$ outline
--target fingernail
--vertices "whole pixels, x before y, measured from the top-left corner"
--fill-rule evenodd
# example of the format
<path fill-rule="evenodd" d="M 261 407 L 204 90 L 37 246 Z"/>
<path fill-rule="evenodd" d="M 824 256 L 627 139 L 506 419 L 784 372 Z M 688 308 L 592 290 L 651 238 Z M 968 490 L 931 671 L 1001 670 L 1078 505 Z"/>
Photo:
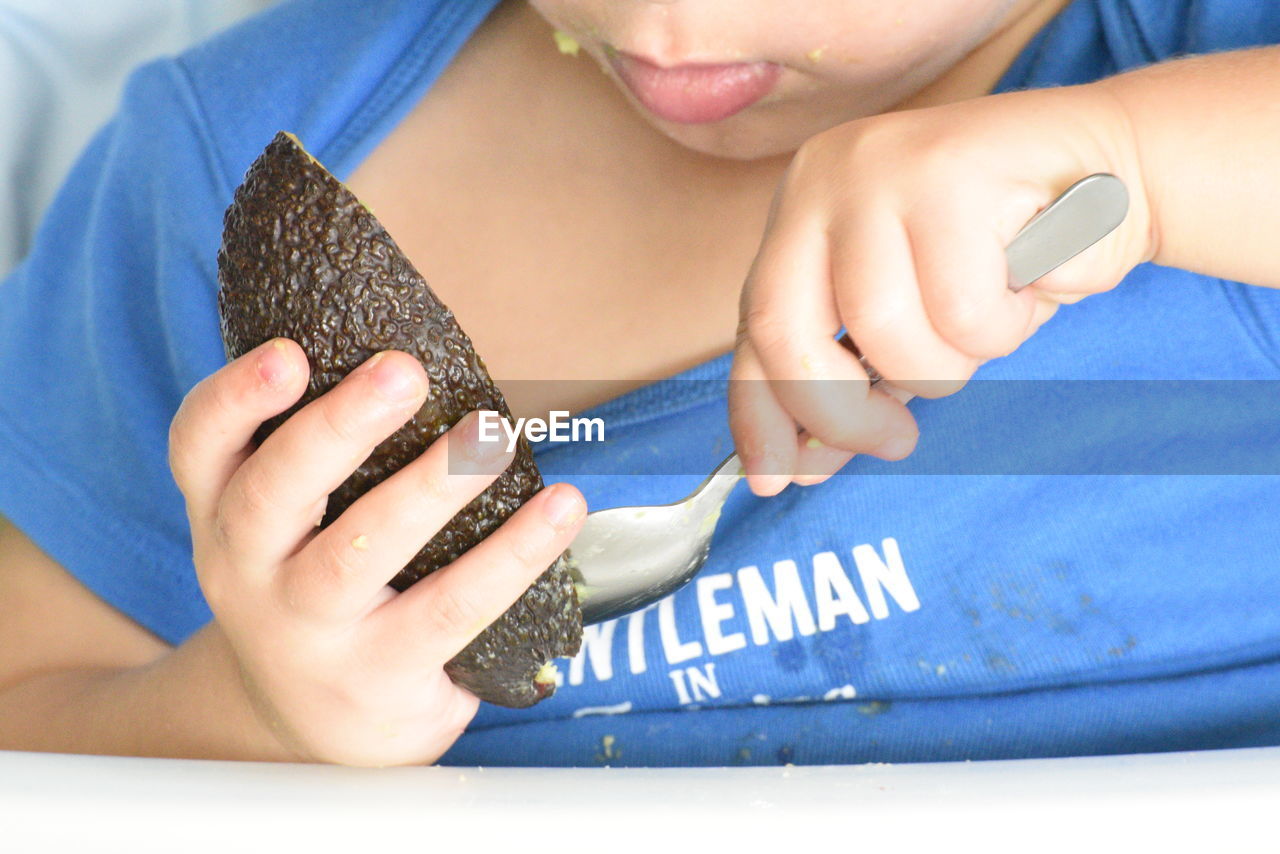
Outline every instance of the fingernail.
<path fill-rule="evenodd" d="M 899 460 L 909 455 L 915 447 L 917 437 L 909 436 L 896 436 L 884 442 L 873 451 L 873 455 L 888 460 Z"/>
<path fill-rule="evenodd" d="M 570 527 L 585 515 L 585 506 L 579 494 L 573 489 L 563 486 L 551 486 L 549 495 L 544 504 L 544 513 L 549 522 L 555 527 L 562 530 Z"/>
<path fill-rule="evenodd" d="M 384 353 L 379 353 L 372 358 L 368 364 L 371 371 L 371 380 L 378 392 L 388 401 L 394 403 L 403 403 L 421 396 L 426 391 L 420 377 L 406 366 L 384 359 Z"/>
<path fill-rule="evenodd" d="M 509 455 L 507 438 L 497 421 L 498 414 L 493 412 L 484 413 L 474 411 L 467 414 L 456 428 L 459 441 L 459 448 L 462 458 L 473 463 L 482 464 L 496 462 Z M 491 425 L 485 436 L 481 434 L 482 415 L 486 415 L 496 425 L 496 429 Z"/>
<path fill-rule="evenodd" d="M 293 361 L 287 356 L 287 345 L 284 340 L 277 338 L 269 342 L 261 348 L 256 360 L 257 372 L 262 382 L 266 385 L 273 388 L 279 388 L 287 384 L 292 378 L 296 371 Z"/>
<path fill-rule="evenodd" d="M 789 475 L 773 474 L 759 474 L 752 477 L 749 481 L 752 491 L 760 497 L 771 497 L 780 493 L 793 481 Z"/>
<path fill-rule="evenodd" d="M 749 487 L 758 496 L 771 496 L 780 493 L 791 481 L 790 473 L 784 473 L 784 467 L 776 454 L 766 447 L 763 451 L 749 452 L 749 456 L 741 456 L 747 475 Z"/>

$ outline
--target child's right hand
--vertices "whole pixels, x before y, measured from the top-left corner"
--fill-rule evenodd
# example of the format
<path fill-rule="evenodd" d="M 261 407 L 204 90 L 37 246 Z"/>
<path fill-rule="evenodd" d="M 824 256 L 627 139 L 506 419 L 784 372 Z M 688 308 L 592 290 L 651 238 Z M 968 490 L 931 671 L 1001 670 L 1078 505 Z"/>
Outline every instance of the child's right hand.
<path fill-rule="evenodd" d="M 170 465 L 187 502 L 198 579 L 217 622 L 238 660 L 249 702 L 283 747 L 302 760 L 373 766 L 435 762 L 452 744 L 475 714 L 479 700 L 447 679 L 442 666 L 511 605 L 572 541 L 586 512 L 578 490 L 563 483 L 544 489 L 487 539 L 455 562 L 398 595 L 386 584 L 444 524 L 493 481 L 511 460 L 503 442 L 479 443 L 476 416 L 468 416 L 410 464 L 366 494 L 324 530 L 317 528 L 329 495 L 379 443 L 408 420 L 421 405 L 428 389 L 425 373 L 413 357 L 393 350 L 373 357 L 332 390 L 292 415 L 255 450 L 251 437 L 262 422 L 286 410 L 301 397 L 309 377 L 306 357 L 295 343 L 278 339 L 249 352 L 197 385 L 182 404 L 170 430 Z M 460 454 L 488 474 L 450 474 L 448 446 L 453 444 L 455 464 Z"/>

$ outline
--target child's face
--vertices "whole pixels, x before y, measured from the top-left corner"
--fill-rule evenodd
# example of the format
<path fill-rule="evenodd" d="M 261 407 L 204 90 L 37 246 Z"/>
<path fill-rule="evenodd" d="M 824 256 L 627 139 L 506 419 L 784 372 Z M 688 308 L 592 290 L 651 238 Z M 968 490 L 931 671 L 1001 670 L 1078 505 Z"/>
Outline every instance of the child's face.
<path fill-rule="evenodd" d="M 692 149 L 720 156 L 751 158 L 792 152 L 808 137 L 842 122 L 886 111 L 943 77 L 978 46 L 993 41 L 1036 7 L 1064 5 L 1062 0 L 929 0 L 925 2 L 887 2 L 883 0 L 585 0 L 529 0 L 553 27 L 573 37 L 605 70 L 645 118 L 669 137 Z"/>

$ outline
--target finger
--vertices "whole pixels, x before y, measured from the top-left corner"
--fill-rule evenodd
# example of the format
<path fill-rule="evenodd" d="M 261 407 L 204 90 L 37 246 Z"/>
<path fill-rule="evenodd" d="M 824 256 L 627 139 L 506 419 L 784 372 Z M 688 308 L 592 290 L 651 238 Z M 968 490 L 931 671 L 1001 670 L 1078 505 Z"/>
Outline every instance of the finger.
<path fill-rule="evenodd" d="M 1032 286 L 1061 304 L 1073 304 L 1086 296 L 1107 291 L 1119 284 L 1130 269 L 1131 263 L 1127 259 L 1130 247 L 1118 229 L 1096 242 L 1037 280 Z"/>
<path fill-rule="evenodd" d="M 1042 299 L 1038 293 L 1032 320 L 1032 332 L 1036 331 L 1055 315 L 1060 303 L 1050 299 Z"/>
<path fill-rule="evenodd" d="M 752 346 L 745 336 L 740 334 L 730 373 L 728 409 L 730 429 L 751 490 L 758 496 L 770 496 L 781 492 L 792 480 L 797 444 L 797 425 L 778 401 L 765 376 Z"/>
<path fill-rule="evenodd" d="M 801 486 L 812 486 L 824 482 L 849 463 L 855 454 L 849 451 L 824 445 L 817 437 L 810 435 L 805 431 L 799 438 L 799 450 L 794 481 Z"/>
<path fill-rule="evenodd" d="M 586 512 L 585 502 L 576 488 L 564 483 L 547 487 L 524 505 L 492 534 L 453 563 L 427 577 L 382 606 L 370 618 L 378 622 L 374 630 L 384 643 L 403 649 L 410 660 L 446 663 L 486 628 L 500 617 L 538 578 L 565 551 L 580 528 Z"/>
<path fill-rule="evenodd" d="M 357 620 L 385 600 L 386 583 L 414 558 L 441 528 L 495 480 L 509 465 L 515 453 L 507 450 L 505 441 L 479 441 L 479 413 L 471 412 L 412 462 L 361 497 L 287 562 L 278 580 L 284 590 L 285 598 L 297 611 L 330 621 Z"/>
<path fill-rule="evenodd" d="M 1008 288 L 1008 266 L 1004 250 L 1005 241 L 1012 239 L 1000 234 L 1000 226 L 984 222 L 957 201 L 960 194 L 952 192 L 919 201 L 907 215 L 907 229 L 911 237 L 920 290 L 928 317 L 939 334 L 957 350 L 980 361 L 1009 354 L 1025 340 L 1031 329 L 1035 298 L 1031 292 L 1015 293 Z"/>
<path fill-rule="evenodd" d="M 891 441 L 913 442 L 917 430 L 907 409 L 887 396 L 870 389 L 867 376 L 856 358 L 834 340 L 841 323 L 832 289 L 829 249 L 824 224 L 797 212 L 783 202 L 773 227 L 765 238 L 744 291 L 741 317 L 745 334 L 778 401 L 792 418 L 828 445 L 854 451 L 871 451 Z"/>
<path fill-rule="evenodd" d="M 1083 292 L 1075 293 L 1049 290 L 1048 288 L 1033 286 L 1032 290 L 1038 300 L 1059 305 L 1072 305 L 1082 300 L 1090 294 Z"/>
<path fill-rule="evenodd" d="M 961 352 L 940 335 L 928 318 L 918 284 L 911 240 L 901 220 L 887 211 L 872 209 L 853 216 L 843 227 L 838 240 L 833 241 L 832 267 L 839 310 L 849 336 L 869 362 L 889 382 L 916 395 L 935 399 L 961 389 L 978 365 L 977 360 Z"/>
<path fill-rule="evenodd" d="M 239 357 L 196 385 L 184 398 L 171 424 L 169 434 L 169 462 L 175 481 L 186 500 L 189 515 L 194 520 L 211 518 L 227 483 L 252 450 L 252 438 L 261 423 L 283 412 L 295 403 L 305 390 L 308 373 L 307 359 L 297 344 L 286 339 L 273 339 Z"/>
<path fill-rule="evenodd" d="M 805 431 L 800 436 L 800 450 L 796 465 L 794 482 L 802 486 L 810 486 L 824 482 L 848 464 L 855 454 L 841 449 L 828 447 L 821 440 Z M 904 458 L 914 451 L 914 443 L 897 443 L 881 447 L 875 455 L 883 459 L 894 461 Z M 904 405 L 914 397 L 913 393 L 887 382 L 879 382 L 876 388 Z"/>
<path fill-rule="evenodd" d="M 367 458 L 375 446 L 404 424 L 422 403 L 428 387 L 425 372 L 414 356 L 387 350 L 372 357 L 324 395 L 305 406 L 275 430 L 233 475 L 220 502 L 215 529 L 227 549 L 255 559 L 261 566 L 275 566 L 298 548 L 304 537 L 310 534 L 323 514 L 328 496 Z"/>

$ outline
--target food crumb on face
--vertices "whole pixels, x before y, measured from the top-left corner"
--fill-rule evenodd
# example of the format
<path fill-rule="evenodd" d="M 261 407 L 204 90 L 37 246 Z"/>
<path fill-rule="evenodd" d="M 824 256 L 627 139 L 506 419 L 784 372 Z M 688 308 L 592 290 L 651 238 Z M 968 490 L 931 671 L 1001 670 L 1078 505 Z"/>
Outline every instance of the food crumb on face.
<path fill-rule="evenodd" d="M 367 535 L 361 534 L 354 538 L 351 544 L 353 549 L 360 551 L 366 551 L 369 547 L 369 539 Z"/>
<path fill-rule="evenodd" d="M 561 54 L 576 57 L 580 49 L 580 45 L 574 37 L 562 31 L 557 30 L 552 34 L 558 50 Z"/>
<path fill-rule="evenodd" d="M 818 449 L 823 447 L 822 441 L 816 437 L 810 436 L 806 442 L 806 447 L 810 449 Z"/>
<path fill-rule="evenodd" d="M 827 48 L 825 45 L 806 52 L 806 56 L 809 61 L 816 64 L 820 62 Z"/>

